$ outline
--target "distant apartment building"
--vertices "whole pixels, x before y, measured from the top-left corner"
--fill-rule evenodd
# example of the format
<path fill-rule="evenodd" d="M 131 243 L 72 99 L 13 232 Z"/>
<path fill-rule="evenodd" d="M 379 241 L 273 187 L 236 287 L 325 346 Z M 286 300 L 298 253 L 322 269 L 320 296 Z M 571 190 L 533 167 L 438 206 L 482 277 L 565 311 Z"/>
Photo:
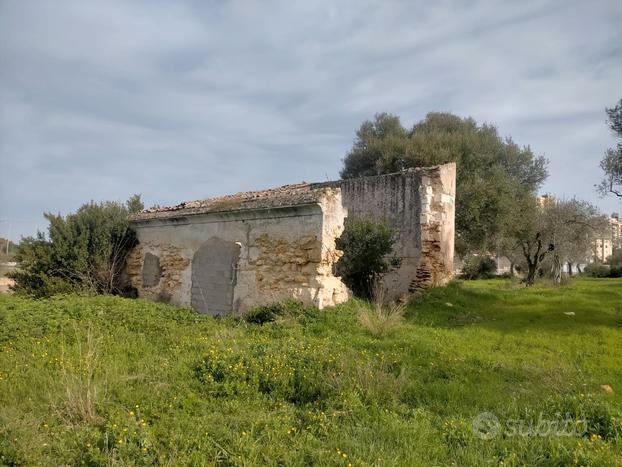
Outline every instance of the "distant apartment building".
<path fill-rule="evenodd" d="M 612 255 L 613 251 L 613 244 L 611 238 L 597 238 L 595 241 L 595 256 L 597 260 L 604 262 L 606 261 L 608 257 Z"/>
<path fill-rule="evenodd" d="M 609 221 L 612 231 L 612 237 L 614 245 L 614 248 L 622 248 L 622 221 L 620 218 L 618 213 L 613 213 Z"/>
<path fill-rule="evenodd" d="M 544 194 L 546 195 L 539 196 L 535 199 L 537 203 L 539 208 L 543 208 L 552 204 L 556 203 L 556 198 L 553 196 L 549 194 Z"/>
<path fill-rule="evenodd" d="M 595 255 L 596 259 L 603 262 L 607 260 L 607 258 L 613 254 L 614 250 L 622 247 L 622 221 L 617 213 L 613 213 L 611 217 L 607 219 L 607 226 L 603 233 L 595 239 Z"/>

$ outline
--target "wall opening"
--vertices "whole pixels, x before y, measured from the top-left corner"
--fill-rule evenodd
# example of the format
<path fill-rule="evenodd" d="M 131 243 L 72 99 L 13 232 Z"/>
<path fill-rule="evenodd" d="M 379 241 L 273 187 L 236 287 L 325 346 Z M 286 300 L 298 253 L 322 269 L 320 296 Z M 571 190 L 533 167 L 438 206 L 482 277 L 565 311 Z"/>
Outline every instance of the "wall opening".
<path fill-rule="evenodd" d="M 143 264 L 142 273 L 142 283 L 144 287 L 153 287 L 159 284 L 162 272 L 160 264 L 160 257 L 151 253 L 147 252 L 145 255 Z"/>
<path fill-rule="evenodd" d="M 235 242 L 225 241 L 214 236 L 207 241 L 198 249 L 193 258 L 192 267 L 191 306 L 198 312 L 214 316 L 227 314 L 233 311 L 233 297 L 237 274 L 237 267 L 240 254 L 240 245 Z"/>

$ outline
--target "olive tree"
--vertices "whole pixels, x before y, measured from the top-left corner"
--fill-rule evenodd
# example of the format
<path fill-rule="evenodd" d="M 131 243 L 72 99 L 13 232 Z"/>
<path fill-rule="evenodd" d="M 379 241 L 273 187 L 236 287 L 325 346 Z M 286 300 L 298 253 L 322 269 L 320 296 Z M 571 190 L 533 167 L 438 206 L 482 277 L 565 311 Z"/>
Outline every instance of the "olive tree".
<path fill-rule="evenodd" d="M 397 116 L 384 113 L 375 116 L 375 120 L 364 122 L 357 132 L 353 146 L 343 161 L 342 178 L 349 178 L 394 172 L 410 167 L 427 166 L 451 162 L 457 163 L 456 210 L 456 250 L 461 255 L 493 249 L 504 234 L 502 227 L 513 213 L 516 198 L 531 197 L 547 177 L 546 159 L 534 155 L 530 148 L 519 146 L 510 139 L 500 137 L 495 127 L 487 124 L 480 125 L 471 118 L 463 118 L 447 113 L 432 113 L 409 129 L 403 127 Z"/>
<path fill-rule="evenodd" d="M 612 194 L 622 199 L 622 142 L 618 142 L 615 148 L 611 148 L 607 149 L 604 156 L 600 162 L 600 166 L 604 173 L 604 177 L 598 188 L 602 195 Z M 616 137 L 622 139 L 622 98 L 615 107 L 605 109 L 608 116 L 608 124 L 611 130 Z"/>
<path fill-rule="evenodd" d="M 571 272 L 573 265 L 584 261 L 590 256 L 595 237 L 602 226 L 602 218 L 596 207 L 585 201 L 575 199 L 565 200 L 556 200 L 550 197 L 548 202 L 540 203 L 534 198 L 517 201 L 514 215 L 505 227 L 507 234 L 504 244 L 505 251 L 518 252 L 522 255 L 526 269 L 525 281 L 528 286 L 533 284 L 538 270 L 542 268 L 545 260 L 550 259 L 551 268 L 550 275 L 556 282 L 560 282 L 564 262 Z"/>

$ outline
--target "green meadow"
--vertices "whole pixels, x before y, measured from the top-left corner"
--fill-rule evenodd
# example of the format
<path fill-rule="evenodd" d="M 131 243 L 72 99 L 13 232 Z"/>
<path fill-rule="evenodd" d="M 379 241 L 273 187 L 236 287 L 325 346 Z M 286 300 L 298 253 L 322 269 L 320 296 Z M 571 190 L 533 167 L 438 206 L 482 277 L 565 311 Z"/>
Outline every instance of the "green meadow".
<path fill-rule="evenodd" d="M 0 295 L 0 465 L 244 465 L 513 466 L 622 465 L 622 279 L 581 279 L 560 287 L 540 285 L 527 289 L 505 280 L 464 282 L 429 291 L 409 307 L 402 323 L 392 335 L 380 338 L 370 335 L 356 317 L 365 303 L 354 301 L 322 311 L 296 307 L 273 322 L 260 325 L 239 320 L 206 318 L 186 309 L 117 297 L 60 296 L 39 301 L 8 295 Z"/>

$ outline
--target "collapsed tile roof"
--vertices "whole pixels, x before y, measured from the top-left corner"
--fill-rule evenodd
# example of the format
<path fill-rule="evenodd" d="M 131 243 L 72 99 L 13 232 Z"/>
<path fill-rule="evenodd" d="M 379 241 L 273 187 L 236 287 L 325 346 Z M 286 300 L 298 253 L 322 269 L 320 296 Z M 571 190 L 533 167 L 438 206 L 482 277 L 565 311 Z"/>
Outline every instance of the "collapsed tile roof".
<path fill-rule="evenodd" d="M 316 183 L 303 182 L 298 184 L 292 184 L 265 190 L 242 192 L 234 194 L 200 200 L 184 202 L 175 206 L 165 207 L 156 207 L 144 210 L 131 216 L 131 221 L 143 221 L 153 219 L 161 219 L 183 217 L 191 215 L 221 212 L 230 212 L 260 209 L 272 209 L 297 206 L 307 204 L 314 204 L 321 200 L 324 188 L 340 188 L 348 180 L 339 180 Z M 398 176 L 402 175 L 406 172 L 424 172 L 438 169 L 440 165 L 427 167 L 408 168 L 400 172 L 362 177 L 367 179 Z"/>
<path fill-rule="evenodd" d="M 132 221 L 139 221 L 153 219 L 173 218 L 191 215 L 219 212 L 241 211 L 259 209 L 280 208 L 300 205 L 318 203 L 322 193 L 321 188 L 329 184 L 303 182 L 299 184 L 286 185 L 279 187 L 265 190 L 244 192 L 201 200 L 191 201 L 168 207 L 157 207 L 144 210 L 132 216 Z"/>

